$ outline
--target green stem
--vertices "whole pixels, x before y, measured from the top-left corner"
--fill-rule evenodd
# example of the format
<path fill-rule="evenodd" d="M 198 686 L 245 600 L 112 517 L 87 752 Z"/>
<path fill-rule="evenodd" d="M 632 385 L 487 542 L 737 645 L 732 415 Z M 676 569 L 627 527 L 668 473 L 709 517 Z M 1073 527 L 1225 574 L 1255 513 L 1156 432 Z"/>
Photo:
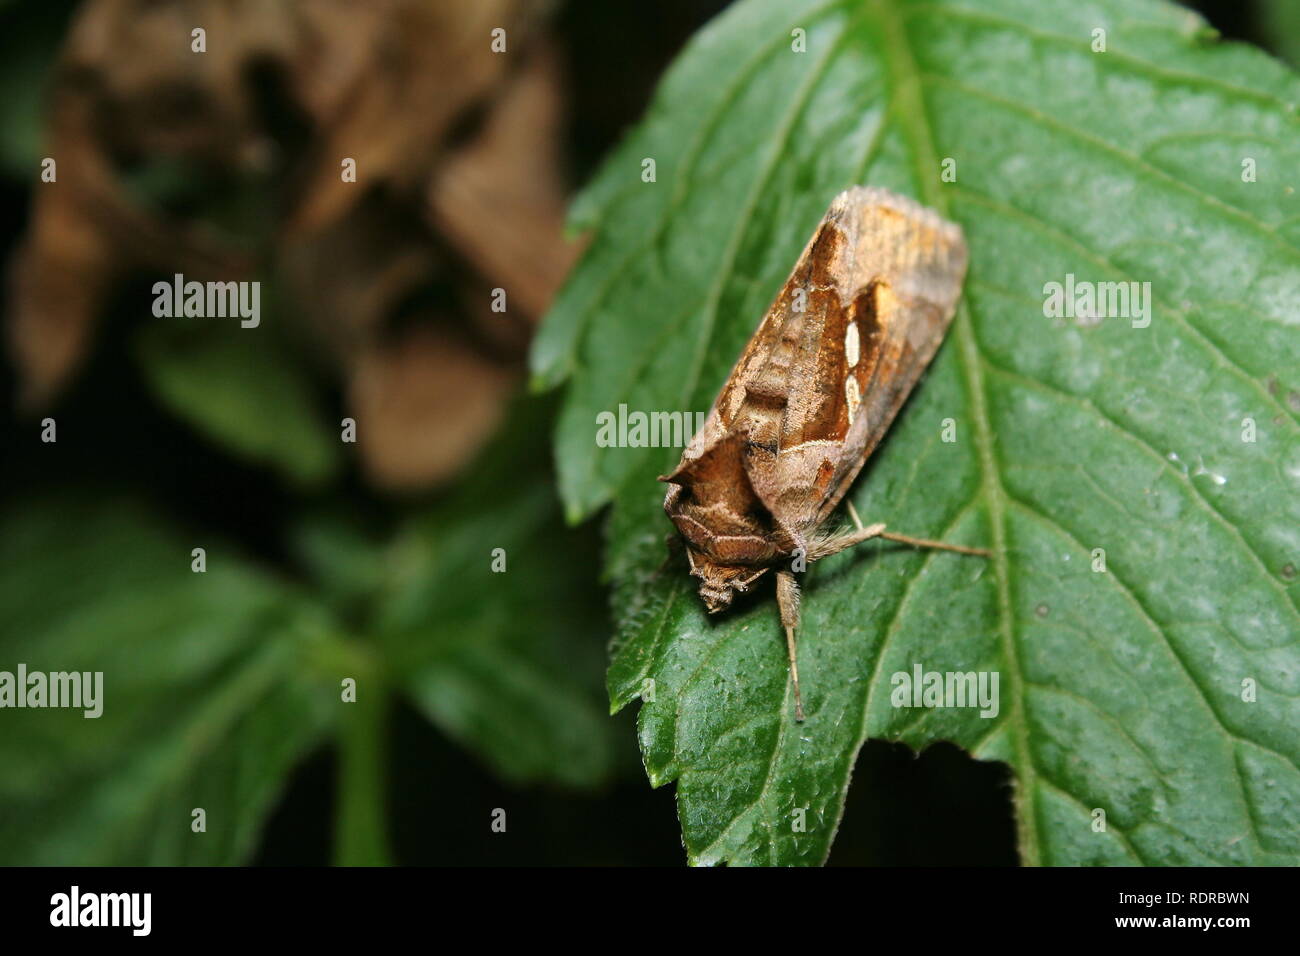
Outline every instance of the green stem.
<path fill-rule="evenodd" d="M 354 675 L 356 682 L 356 701 L 339 703 L 343 710 L 340 722 L 337 799 L 334 826 L 334 864 L 344 866 L 386 866 L 392 863 L 386 823 L 387 720 L 390 700 L 386 680 L 376 662 L 363 652 L 355 655 Z"/>

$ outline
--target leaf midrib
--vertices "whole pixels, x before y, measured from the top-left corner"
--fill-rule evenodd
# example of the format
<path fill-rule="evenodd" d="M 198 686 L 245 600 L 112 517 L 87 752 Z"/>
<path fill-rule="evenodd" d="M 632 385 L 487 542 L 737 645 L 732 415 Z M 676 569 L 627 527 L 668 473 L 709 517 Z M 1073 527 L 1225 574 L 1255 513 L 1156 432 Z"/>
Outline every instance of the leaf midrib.
<path fill-rule="evenodd" d="M 1036 819 L 1027 819 L 1033 812 L 1034 789 L 1040 782 L 1028 744 L 1024 697 L 1025 682 L 1019 665 L 1009 593 L 1009 571 L 1006 555 L 1006 514 L 1011 500 L 1003 484 L 994 446 L 983 369 L 986 362 L 974 332 L 968 304 L 962 301 L 955 326 L 963 372 L 967 382 L 977 448 L 993 536 L 1001 639 L 1016 689 L 1011 721 L 1025 802 L 1018 808 L 1017 825 L 1022 855 L 1026 864 L 1041 862 Z M 942 76 L 918 71 L 902 17 L 897 15 L 894 0 L 873 0 L 872 4 L 887 41 L 882 55 L 893 79 L 890 105 L 907 140 L 916 183 L 924 203 L 947 215 L 947 203 L 931 172 L 938 167 L 923 89 L 926 78 L 942 82 L 986 100 L 994 101 L 1054 128 L 1061 126 L 1045 115 Z M 1167 173 L 1100 140 L 1088 142 L 1117 154 L 1235 219 L 1247 223 L 1295 259 L 1298 252 L 1276 232 L 1247 213 L 1170 177 Z M 1185 334 L 1293 425 L 1297 419 L 1184 314 L 1166 303 L 1166 310 L 1174 314 Z M 1228 728 L 1168 637 L 1130 588 L 1119 588 L 1139 608 L 1145 621 L 1156 631 L 1220 729 L 1236 760 L 1237 744 L 1251 744 L 1290 762 L 1284 755 Z M 1233 523 L 1208 502 L 1188 479 L 1189 493 L 1234 534 L 1261 574 L 1295 606 L 1295 602 L 1270 572 L 1261 556 Z M 1251 828 L 1252 844 L 1260 846 L 1251 797 L 1239 772 L 1241 796 Z M 1153 453 L 1148 443 L 1077 395 L 1070 398 L 1084 402 L 1093 412 Z M 1073 237 L 1066 237 L 1070 244 L 1111 271 L 1123 274 L 1112 263 Z M 997 201 L 958 186 L 963 193 L 992 204 Z M 1016 208 L 1017 215 L 1040 221 Z M 1137 851 L 1125 838 L 1126 848 Z"/>
<path fill-rule="evenodd" d="M 1007 553 L 1006 500 L 993 447 L 986 392 L 968 306 L 963 299 L 954 324 L 981 474 L 981 487 L 987 504 L 992 535 L 992 558 L 997 594 L 999 639 L 1013 688 L 1013 705 L 1006 721 L 1013 730 L 1018 788 L 1016 824 L 1022 864 L 1035 865 L 1042 863 L 1035 802 L 1036 773 L 1028 741 L 1022 675 L 1014 632 Z M 948 204 L 934 176 L 939 160 L 931 136 L 929 112 L 921 86 L 922 75 L 916 64 L 906 26 L 893 0 L 870 0 L 884 41 L 879 51 L 890 78 L 889 105 L 908 143 L 914 181 L 923 203 L 948 217 Z M 860 744 L 866 740 L 865 700 Z"/>

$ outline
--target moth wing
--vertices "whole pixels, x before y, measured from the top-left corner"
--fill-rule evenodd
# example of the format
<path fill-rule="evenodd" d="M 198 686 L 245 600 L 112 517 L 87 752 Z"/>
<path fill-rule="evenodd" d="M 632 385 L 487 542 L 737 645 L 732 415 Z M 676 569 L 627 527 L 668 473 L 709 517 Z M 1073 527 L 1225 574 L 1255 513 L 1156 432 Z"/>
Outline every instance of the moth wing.
<path fill-rule="evenodd" d="M 770 339 L 779 333 L 782 317 L 775 306 L 766 315 L 738 360 L 700 429 L 687 445 L 676 468 L 660 480 L 679 487 L 670 487 L 665 499 L 665 508 L 680 531 L 687 517 L 683 510 L 706 511 L 711 531 L 725 535 L 760 532 L 770 527 L 770 515 L 753 488 L 745 467 L 745 440 L 733 427 L 746 394 L 744 385 L 752 376 L 752 367 L 769 346 Z"/>
<path fill-rule="evenodd" d="M 712 406 L 703 426 L 685 447 L 678 471 L 683 469 L 730 433 L 743 407 L 747 394 L 747 387 L 762 368 L 764 360 L 778 339 L 789 312 L 788 292 L 796 279 L 792 276 L 782 294 L 766 313 L 732 369 Z"/>
<path fill-rule="evenodd" d="M 827 361 L 834 380 L 843 383 L 842 394 L 836 396 L 844 411 L 845 437 L 828 492 L 820 501 L 815 518 L 817 525 L 828 518 L 889 428 L 913 388 L 934 357 L 953 319 L 966 272 L 968 253 L 960 228 L 911 200 L 883 190 L 858 188 L 840 195 L 832 207 L 832 216 L 839 206 L 844 231 L 858 241 L 846 244 L 840 288 L 845 341 L 857 338 L 857 363 L 852 363 L 854 349 L 847 345 Z"/>
<path fill-rule="evenodd" d="M 804 277 L 798 265 L 786 286 L 766 313 L 738 359 L 701 427 L 685 448 L 676 470 L 660 479 L 677 485 L 689 492 L 693 510 L 705 509 L 711 513 L 710 524 L 734 533 L 738 517 L 766 535 L 772 535 L 780 548 L 792 539 L 754 485 L 754 479 L 763 477 L 749 468 L 752 433 L 753 396 L 762 390 L 759 383 L 791 317 L 791 296 Z M 672 516 L 682 511 L 683 495 L 670 489 L 664 505 Z M 814 236 L 798 262 L 804 265 L 818 236 Z M 675 515 L 673 520 L 682 528 L 681 521 Z"/>
<path fill-rule="evenodd" d="M 786 551 L 832 512 L 933 357 L 951 321 L 965 273 L 967 253 L 959 228 L 909 199 L 878 188 L 855 187 L 837 196 L 738 360 L 699 433 L 689 443 L 676 470 L 664 480 L 694 489 L 700 502 L 722 501 L 730 473 L 749 501 L 768 511 L 778 548 Z"/>
<path fill-rule="evenodd" d="M 915 202 L 882 189 L 855 187 L 836 197 L 768 317 L 780 323 L 768 332 L 762 362 L 750 362 L 743 405 L 738 412 L 750 439 L 746 465 L 754 488 L 779 525 L 803 534 L 821 523 L 835 508 L 934 355 L 953 317 L 966 267 L 966 248 L 959 229 Z M 806 309 L 800 314 L 787 305 L 794 287 L 807 291 Z"/>

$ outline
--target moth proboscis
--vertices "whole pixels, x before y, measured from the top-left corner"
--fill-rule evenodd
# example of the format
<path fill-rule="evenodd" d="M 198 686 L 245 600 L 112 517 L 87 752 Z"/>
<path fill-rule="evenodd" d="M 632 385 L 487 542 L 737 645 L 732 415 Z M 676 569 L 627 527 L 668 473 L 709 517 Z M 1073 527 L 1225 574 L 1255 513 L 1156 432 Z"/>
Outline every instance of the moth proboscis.
<path fill-rule="evenodd" d="M 880 522 L 864 526 L 850 504 L 854 528 L 827 531 L 826 523 L 935 354 L 953 318 L 966 270 L 967 249 L 959 227 L 911 200 L 884 189 L 857 186 L 838 194 L 725 382 L 702 428 L 688 444 L 675 471 L 659 479 L 669 483 L 664 509 L 684 539 L 691 570 L 708 611 L 717 614 L 770 569 L 776 569 L 776 590 L 787 646 L 797 721 L 804 719 L 796 656 L 800 593 L 794 569 L 875 537 L 912 545 L 987 556 L 987 551 L 891 533 Z"/>

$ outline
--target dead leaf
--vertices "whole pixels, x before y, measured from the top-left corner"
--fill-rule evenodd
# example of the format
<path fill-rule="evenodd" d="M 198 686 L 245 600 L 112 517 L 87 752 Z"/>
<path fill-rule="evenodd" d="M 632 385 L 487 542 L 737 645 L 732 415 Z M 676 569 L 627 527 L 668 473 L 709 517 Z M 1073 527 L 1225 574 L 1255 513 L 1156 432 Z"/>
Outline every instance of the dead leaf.
<path fill-rule="evenodd" d="M 565 188 L 559 149 L 563 96 L 557 60 L 540 29 L 551 3 L 514 0 L 445 4 L 416 0 L 313 0 L 309 3 L 214 0 L 162 4 L 145 0 L 93 0 L 80 9 L 58 64 L 48 119 L 49 152 L 58 162 L 58 182 L 35 185 L 30 229 L 11 265 L 7 332 L 26 408 L 37 410 L 57 398 L 87 353 L 98 316 L 119 282 L 132 274 L 233 279 L 273 267 L 286 281 L 284 294 L 315 353 L 338 370 L 361 425 L 359 448 L 366 474 L 383 487 L 407 488 L 441 481 L 456 471 L 486 440 L 519 376 L 532 325 L 546 308 L 577 253 L 562 237 Z M 125 184 L 132 170 L 177 157 L 204 170 L 260 176 L 279 189 L 272 202 L 280 223 L 265 257 L 252 259 L 235 239 L 202 218 L 183 217 L 141 201 Z M 510 309 L 498 314 L 486 306 L 494 288 L 506 289 Z M 191 51 L 190 30 L 206 29 L 206 53 Z M 491 30 L 505 28 L 507 53 L 491 51 Z M 357 182 L 342 181 L 342 159 L 356 160 Z"/>

